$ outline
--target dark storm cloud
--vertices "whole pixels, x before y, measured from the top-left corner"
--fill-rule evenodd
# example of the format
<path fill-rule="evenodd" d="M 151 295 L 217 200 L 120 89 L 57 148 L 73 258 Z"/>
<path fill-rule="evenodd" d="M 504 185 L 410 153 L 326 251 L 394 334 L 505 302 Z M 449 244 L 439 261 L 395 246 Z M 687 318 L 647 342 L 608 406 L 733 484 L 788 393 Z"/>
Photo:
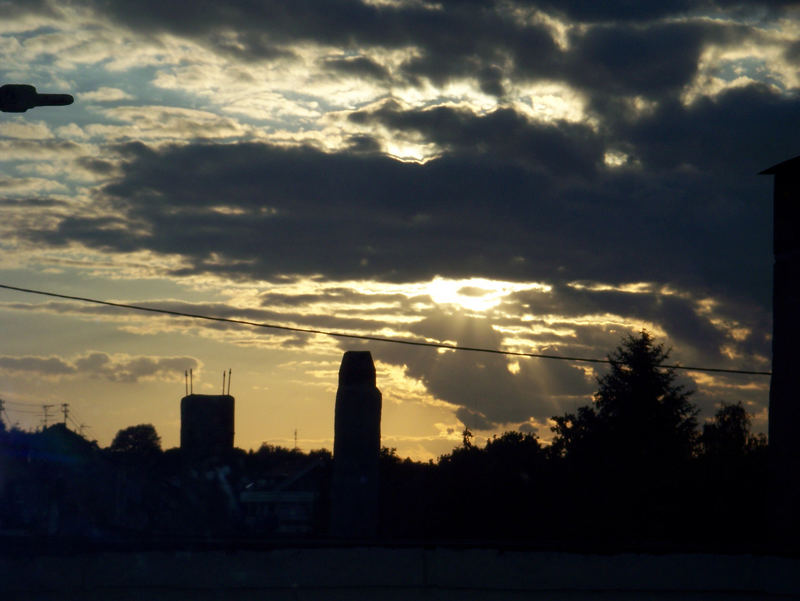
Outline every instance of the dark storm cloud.
<path fill-rule="evenodd" d="M 662 294 L 658 291 L 633 293 L 617 290 L 596 290 L 558 285 L 549 294 L 522 292 L 514 294 L 515 300 L 523 304 L 534 316 L 552 314 L 570 316 L 593 315 L 618 315 L 632 320 L 636 319 L 656 324 L 663 329 L 680 354 L 680 359 L 685 363 L 702 358 L 702 363 L 722 366 L 730 364 L 722 354 L 723 345 L 741 344 L 732 338 L 729 333 L 715 326 L 710 320 L 720 318 L 716 313 L 703 313 L 697 299 L 692 297 Z M 602 344 L 597 344 L 595 348 L 610 348 L 617 343 L 611 339 Z M 586 342 L 585 332 L 577 337 L 582 343 Z M 757 307 L 750 305 L 749 309 L 754 312 Z M 580 353 L 580 349 L 573 349 L 573 352 Z"/>
<path fill-rule="evenodd" d="M 539 0 L 528 1 L 524 0 L 519 4 L 538 7 L 548 12 L 562 15 L 566 18 L 585 22 L 607 21 L 611 20 L 620 21 L 645 21 L 665 16 L 685 13 L 701 4 L 695 1 L 685 0 L 669 0 L 657 2 L 632 2 L 628 0 L 623 0 L 596 2 L 591 0 L 571 0 L 567 1 Z"/>
<path fill-rule="evenodd" d="M 706 43 L 743 39 L 749 33 L 746 28 L 710 23 L 672 22 L 649 24 L 645 26 L 618 23 L 593 27 L 584 32 L 572 33 L 572 47 L 565 61 L 565 75 L 570 82 L 593 93 L 620 95 L 641 95 L 657 98 L 678 93 L 696 74 L 701 51 Z"/>
<path fill-rule="evenodd" d="M 363 123 L 378 121 L 402 133 L 420 134 L 447 149 L 446 155 L 425 165 L 402 163 L 380 155 L 344 152 L 328 154 L 309 148 L 283 148 L 260 144 L 171 146 L 155 150 L 138 143 L 119 148 L 127 157 L 122 177 L 102 190 L 115 209 L 115 217 L 67 216 L 53 229 L 26 230 L 20 234 L 51 246 L 75 242 L 107 251 L 149 250 L 183 256 L 189 265 L 182 273 L 214 272 L 231 276 L 271 278 L 283 274 L 322 274 L 333 279 L 367 277 L 398 281 L 426 280 L 436 275 L 558 281 L 588 280 L 609 282 L 656 281 L 769 304 L 771 181 L 754 174 L 779 156 L 791 156 L 785 130 L 797 121 L 796 101 L 750 87 L 686 107 L 671 106 L 637 122 L 618 124 L 613 132 L 595 133 L 581 125 L 529 123 L 511 110 L 500 110 L 483 117 L 449 108 L 404 112 L 392 106 L 352 116 Z M 641 165 L 608 170 L 601 162 L 604 145 L 626 143 Z"/>
<path fill-rule="evenodd" d="M 363 57 L 349 57 L 345 58 L 329 59 L 322 62 L 325 68 L 345 74 L 352 75 L 381 80 L 389 79 L 390 75 L 387 69 L 369 58 Z"/>
<path fill-rule="evenodd" d="M 114 17 L 124 26 L 148 33 L 166 31 L 195 39 L 224 54 L 232 54 L 243 60 L 270 59 L 282 53 L 289 54 L 294 44 L 312 43 L 334 46 L 351 51 L 363 47 L 403 48 L 411 46 L 420 49 L 421 55 L 409 60 L 401 69 L 410 82 L 422 77 L 440 84 L 454 76 L 474 76 L 478 71 L 485 91 L 500 92 L 496 70 L 510 60 L 527 63 L 530 71 L 537 64 L 543 67 L 536 72 L 551 72 L 556 47 L 549 32 L 541 25 L 521 25 L 505 11 L 491 3 L 450 5 L 445 11 L 419 5 L 393 6 L 375 6 L 351 0 L 331 0 L 322 5 L 314 0 L 300 0 L 290 3 L 278 1 L 246 2 L 197 2 L 189 12 L 183 6 L 154 0 L 145 0 L 134 7 L 126 2 L 91 3 L 99 13 Z M 334 61 L 331 66 L 372 77 L 383 76 L 383 68 L 363 56 L 347 61 Z"/>
<path fill-rule="evenodd" d="M 381 143 L 376 139 L 367 135 L 353 135 L 348 137 L 347 150 L 352 153 L 365 154 L 371 154 L 376 155 L 381 153 Z"/>
<path fill-rule="evenodd" d="M 190 256 L 194 271 L 225 271 L 265 277 L 297 273 L 324 273 L 332 277 L 380 277 L 402 281 L 456 271 L 461 274 L 485 273 L 495 265 L 502 271 L 514 270 L 514 256 L 521 250 L 497 245 L 496 233 L 485 226 L 493 219 L 517 214 L 516 203 L 530 203 L 531 176 L 518 167 L 497 165 L 487 170 L 479 160 L 442 160 L 426 166 L 400 163 L 384 157 L 325 154 L 309 148 L 283 149 L 265 145 L 244 144 L 228 146 L 199 145 L 151 150 L 132 144 L 131 162 L 124 166 L 125 177 L 104 189 L 121 217 L 66 217 L 56 229 L 29 233 L 36 239 L 53 245 L 76 241 L 105 250 L 147 249 Z M 505 210 L 493 200 L 500 184 L 510 193 Z M 221 214 L 212 209 L 220 204 L 237 209 L 241 214 Z M 463 214 L 463 221 L 453 221 L 452 214 Z M 460 256 L 460 267 L 454 263 L 453 255 Z"/>
<path fill-rule="evenodd" d="M 418 133 L 452 153 L 476 156 L 487 155 L 494 161 L 500 160 L 523 163 L 530 170 L 540 169 L 553 176 L 568 174 L 573 178 L 591 175 L 603 158 L 603 141 L 589 126 L 564 122 L 545 124 L 532 122 L 512 109 L 499 109 L 481 117 L 468 110 L 444 107 L 422 110 L 401 110 L 395 102 L 388 102 L 377 110 L 352 112 L 348 119 L 356 123 L 379 123 L 397 131 Z"/>
<path fill-rule="evenodd" d="M 146 33 L 168 32 L 196 40 L 215 51 L 238 60 L 270 60 L 293 55 L 293 47 L 309 43 L 335 47 L 348 55 L 323 62 L 325 68 L 379 81 L 390 81 L 388 68 L 362 53 L 371 48 L 416 48 L 416 54 L 400 65 L 395 77 L 415 86 L 428 81 L 440 86 L 454 78 L 474 78 L 483 92 L 503 98 L 506 80 L 561 79 L 595 94 L 641 94 L 650 97 L 677 92 L 696 72 L 699 55 L 705 44 L 756 35 L 747 28 L 720 21 L 680 19 L 689 12 L 695 17 L 715 14 L 723 3 L 692 3 L 677 1 L 660 3 L 550 2 L 451 2 L 428 6 L 418 3 L 380 7 L 353 0 L 333 0 L 321 5 L 314 0 L 245 2 L 196 2 L 189 12 L 182 5 L 154 0 L 138 2 L 88 2 L 100 14 L 117 20 L 121 25 Z M 581 21 L 585 26 L 571 29 L 569 48 L 560 49 L 548 27 L 534 20 L 523 21 L 514 13 L 517 7 L 523 12 L 538 9 L 566 20 L 571 25 Z M 764 8 L 777 3 L 747 3 L 750 12 L 761 12 L 763 18 L 775 18 L 780 14 L 765 12 Z"/>
<path fill-rule="evenodd" d="M 93 157 L 79 157 L 75 162 L 84 169 L 96 175 L 107 176 L 113 174 L 116 169 L 116 164 L 106 160 Z"/>
<path fill-rule="evenodd" d="M 663 103 L 652 115 L 631 123 L 616 123 L 617 135 L 632 144 L 638 157 L 645 163 L 646 168 L 656 170 L 677 168 L 687 165 L 698 171 L 712 173 L 718 177 L 717 183 L 727 192 L 731 184 L 738 185 L 741 175 L 748 176 L 796 154 L 798 147 L 795 137 L 784 135 L 788 131 L 800 131 L 800 98 L 781 96 L 764 85 L 752 85 L 745 87 L 732 89 L 716 97 L 699 99 L 687 107 L 673 101 Z"/>
<path fill-rule="evenodd" d="M 496 426 L 496 425 L 488 419 L 481 413 L 460 406 L 455 412 L 456 418 L 464 424 L 465 428 L 468 428 L 472 430 L 489 430 Z"/>
<path fill-rule="evenodd" d="M 796 63 L 800 63 L 800 41 L 799 41 L 792 44 L 786 49 L 785 54 L 788 59 Z"/>
<path fill-rule="evenodd" d="M 566 19 L 589 23 L 605 23 L 612 21 L 631 23 L 646 22 L 670 16 L 678 17 L 690 14 L 712 15 L 719 11 L 733 12 L 745 16 L 766 17 L 765 13 L 773 17 L 782 14 L 782 9 L 795 5 L 797 0 L 666 0 L 658 2 L 639 2 L 628 0 L 617 0 L 598 2 L 591 0 L 519 0 L 519 5 L 536 7 L 553 14 L 559 15 Z M 455 3 L 459 0 L 449 0 Z"/>
<path fill-rule="evenodd" d="M 511 373 L 508 368 L 509 358 L 470 352 L 438 352 L 430 349 L 371 344 L 370 348 L 377 360 L 405 367 L 408 376 L 421 380 L 432 395 L 460 406 L 457 416 L 466 426 L 481 429 L 526 421 L 532 417 L 542 421 L 561 412 L 565 403 L 570 404 L 577 399 L 584 403 L 594 390 L 594 382 L 581 370 L 574 365 L 561 361 L 546 362 L 536 359 L 520 360 L 518 374 Z M 422 335 L 455 342 L 460 346 L 474 346 L 498 348 L 502 337 L 492 326 L 489 320 L 437 310 L 429 313 L 426 318 L 412 325 L 409 329 Z M 354 348 L 358 345 L 349 340 L 344 346 Z"/>

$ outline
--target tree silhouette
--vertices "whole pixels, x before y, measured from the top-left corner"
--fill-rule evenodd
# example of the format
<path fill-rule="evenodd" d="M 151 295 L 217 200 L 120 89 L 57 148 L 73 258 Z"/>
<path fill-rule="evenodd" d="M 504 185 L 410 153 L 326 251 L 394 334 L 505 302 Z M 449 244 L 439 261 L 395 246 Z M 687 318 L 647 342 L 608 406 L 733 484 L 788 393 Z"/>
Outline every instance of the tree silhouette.
<path fill-rule="evenodd" d="M 735 404 L 722 404 L 715 414 L 711 422 L 704 424 L 701 439 L 703 454 L 699 457 L 697 490 L 704 506 L 714 508 L 713 517 L 704 524 L 705 535 L 713 540 L 730 545 L 740 545 L 743 539 L 758 540 L 760 528 L 756 527 L 748 528 L 741 518 L 745 515 L 763 515 L 767 513 L 768 468 L 766 439 L 763 434 L 756 436 L 750 432 L 750 417 L 740 402 Z"/>
<path fill-rule="evenodd" d="M 572 513 L 578 516 L 572 523 L 572 536 L 595 536 L 607 541 L 616 539 L 625 544 L 654 538 L 665 539 L 681 535 L 691 522 L 686 514 L 690 462 L 696 448 L 697 408 L 688 400 L 692 393 L 676 381 L 674 370 L 660 367 L 669 356 L 669 351 L 655 342 L 648 332 L 642 331 L 638 336 L 628 335 L 609 357 L 611 371 L 598 379 L 599 388 L 592 405 L 581 407 L 577 413 L 554 417 L 552 457 L 563 461 L 561 473 L 573 504 Z M 580 501 L 590 494 L 596 511 L 593 516 L 582 512 Z"/>
<path fill-rule="evenodd" d="M 139 425 L 131 426 L 119 430 L 115 436 L 109 448 L 110 451 L 115 454 L 124 454 L 132 456 L 144 457 L 156 455 L 161 452 L 161 440 L 152 424 L 140 424 Z"/>
<path fill-rule="evenodd" d="M 735 404 L 722 403 L 711 422 L 704 424 L 701 439 L 704 454 L 708 456 L 723 457 L 731 459 L 741 457 L 757 448 L 766 444 L 764 439 L 752 435 L 750 431 L 751 423 L 750 418 L 742 404 L 739 402 Z"/>
<path fill-rule="evenodd" d="M 599 389 L 595 395 L 593 405 L 579 408 L 577 413 L 553 418 L 556 424 L 552 429 L 556 435 L 553 441 L 553 451 L 562 456 L 587 454 L 594 455 L 601 450 L 612 462 L 620 461 L 623 457 L 651 461 L 657 458 L 672 459 L 689 459 L 695 450 L 698 409 L 688 400 L 692 392 L 676 382 L 675 370 L 659 367 L 669 358 L 669 350 L 656 343 L 648 332 L 642 331 L 638 336 L 628 335 L 617 349 L 608 356 L 612 370 L 598 379 Z"/>

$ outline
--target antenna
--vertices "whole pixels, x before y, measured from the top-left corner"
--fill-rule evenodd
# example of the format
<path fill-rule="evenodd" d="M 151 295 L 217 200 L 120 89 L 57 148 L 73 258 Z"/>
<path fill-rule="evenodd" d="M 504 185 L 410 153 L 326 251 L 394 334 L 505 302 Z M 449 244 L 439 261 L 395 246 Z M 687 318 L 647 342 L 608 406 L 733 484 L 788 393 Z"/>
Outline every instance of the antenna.
<path fill-rule="evenodd" d="M 191 367 L 189 370 L 189 386 L 190 386 L 189 390 L 190 394 L 193 394 L 193 373 Z"/>
<path fill-rule="evenodd" d="M 227 394 L 230 395 L 230 391 L 231 379 L 232 371 L 229 367 L 228 374 L 228 385 Z"/>
<path fill-rule="evenodd" d="M 222 395 L 226 394 L 225 393 L 225 387 L 226 373 L 223 369 L 222 376 Z"/>
<path fill-rule="evenodd" d="M 185 393 L 188 397 L 189 391 L 189 374 L 188 370 L 185 370 Z"/>

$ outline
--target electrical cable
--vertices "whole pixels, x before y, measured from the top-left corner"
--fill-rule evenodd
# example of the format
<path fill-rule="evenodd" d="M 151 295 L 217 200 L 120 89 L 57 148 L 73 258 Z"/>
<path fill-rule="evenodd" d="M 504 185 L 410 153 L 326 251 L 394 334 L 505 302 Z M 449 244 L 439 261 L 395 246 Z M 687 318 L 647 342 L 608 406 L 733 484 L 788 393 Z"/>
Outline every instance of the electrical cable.
<path fill-rule="evenodd" d="M 405 340 L 368 335 L 353 334 L 316 329 L 289 326 L 184 312 L 90 298 L 0 284 L 0 288 L 20 292 L 126 309 L 201 320 L 213 321 L 294 332 L 325 335 L 332 337 L 444 349 L 487 353 L 503 355 L 600 364 L 612 364 L 612 360 L 592 358 L 509 351 L 479 347 L 459 346 L 452 344 Z M 673 364 L 671 365 L 658 365 L 659 368 L 692 371 L 767 376 L 772 376 L 771 372 L 752 370 L 715 368 Z"/>
<path fill-rule="evenodd" d="M 11 401 L 3 400 L 3 403 L 7 405 L 18 405 L 23 406 L 40 407 L 43 405 L 40 403 L 33 402 L 29 402 Z"/>

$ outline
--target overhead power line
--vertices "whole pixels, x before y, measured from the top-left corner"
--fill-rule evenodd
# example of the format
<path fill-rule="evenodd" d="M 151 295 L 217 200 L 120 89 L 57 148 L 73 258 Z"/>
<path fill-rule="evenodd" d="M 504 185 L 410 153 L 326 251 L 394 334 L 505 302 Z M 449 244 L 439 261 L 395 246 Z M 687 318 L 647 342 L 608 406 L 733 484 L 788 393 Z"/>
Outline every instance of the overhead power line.
<path fill-rule="evenodd" d="M 6 404 L 13 405 L 32 406 L 39 407 L 42 405 L 39 403 L 34 402 L 30 402 L 10 401 L 4 400 L 3 402 Z"/>
<path fill-rule="evenodd" d="M 406 340 L 368 335 L 355 334 L 258 322 L 224 317 L 206 315 L 90 298 L 0 284 L 0 288 L 14 291 L 125 309 L 195 319 L 228 323 L 292 332 L 324 335 L 338 338 L 351 339 L 462 351 L 488 353 L 502 355 L 601 364 L 611 364 L 610 359 L 604 359 L 520 352 L 481 347 L 459 346 L 454 344 Z M 754 370 L 734 369 L 662 364 L 660 368 L 690 371 L 769 376 L 771 372 Z"/>

